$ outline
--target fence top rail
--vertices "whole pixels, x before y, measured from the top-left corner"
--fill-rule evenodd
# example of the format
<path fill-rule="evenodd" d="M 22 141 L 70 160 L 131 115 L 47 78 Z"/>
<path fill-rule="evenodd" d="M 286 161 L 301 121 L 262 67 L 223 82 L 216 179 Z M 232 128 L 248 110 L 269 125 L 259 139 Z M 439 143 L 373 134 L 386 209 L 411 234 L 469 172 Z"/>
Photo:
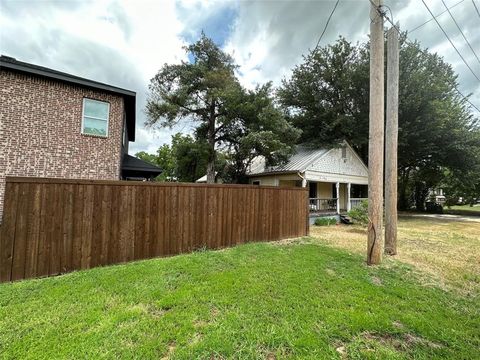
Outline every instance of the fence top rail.
<path fill-rule="evenodd" d="M 238 188 L 255 189 L 259 188 L 264 189 L 269 189 L 281 191 L 290 190 L 307 192 L 309 188 L 295 187 L 289 187 L 269 186 L 245 184 L 216 184 L 194 183 L 166 182 L 136 181 L 110 180 L 75 179 L 51 178 L 27 177 L 16 177 L 6 176 L 6 183 L 23 183 L 46 184 L 67 184 L 90 185 L 130 186 L 142 186 L 165 187 L 183 187 L 218 188 Z"/>

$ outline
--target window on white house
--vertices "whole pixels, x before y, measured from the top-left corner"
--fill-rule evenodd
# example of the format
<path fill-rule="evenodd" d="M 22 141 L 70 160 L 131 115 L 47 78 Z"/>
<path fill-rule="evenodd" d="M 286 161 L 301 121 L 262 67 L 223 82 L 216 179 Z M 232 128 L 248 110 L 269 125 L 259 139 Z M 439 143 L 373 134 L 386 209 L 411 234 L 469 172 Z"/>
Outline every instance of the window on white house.
<path fill-rule="evenodd" d="M 86 98 L 84 98 L 83 105 L 82 133 L 90 135 L 102 136 L 104 137 L 108 136 L 108 131 L 109 111 L 110 103 Z"/>
<path fill-rule="evenodd" d="M 342 159 L 346 159 L 347 157 L 347 149 L 346 147 L 342 147 Z"/>
<path fill-rule="evenodd" d="M 260 185 L 260 181 L 256 180 L 257 181 L 252 181 L 252 185 L 256 185 L 259 186 Z"/>

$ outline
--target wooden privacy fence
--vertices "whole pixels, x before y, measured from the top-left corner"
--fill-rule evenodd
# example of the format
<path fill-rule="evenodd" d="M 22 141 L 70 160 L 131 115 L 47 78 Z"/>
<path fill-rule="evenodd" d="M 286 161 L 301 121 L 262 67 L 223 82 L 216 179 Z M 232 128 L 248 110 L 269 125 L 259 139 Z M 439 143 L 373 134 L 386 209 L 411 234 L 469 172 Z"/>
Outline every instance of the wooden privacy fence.
<path fill-rule="evenodd" d="M 75 180 L 28 178 L 7 178 L 3 220 L 0 231 L 0 282 L 58 274 L 75 270 L 148 258 L 179 254 L 201 248 L 220 248 L 253 241 L 266 241 L 308 235 L 308 191 L 299 188 L 264 187 L 244 185 L 219 185 Z"/>

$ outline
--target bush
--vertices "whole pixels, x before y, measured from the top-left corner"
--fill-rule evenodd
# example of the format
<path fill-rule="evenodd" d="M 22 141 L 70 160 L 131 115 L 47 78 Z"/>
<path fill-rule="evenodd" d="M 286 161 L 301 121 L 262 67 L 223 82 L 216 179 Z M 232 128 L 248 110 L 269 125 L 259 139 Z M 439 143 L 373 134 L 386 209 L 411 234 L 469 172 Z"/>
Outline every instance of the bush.
<path fill-rule="evenodd" d="M 367 200 L 363 200 L 360 204 L 349 211 L 348 214 L 352 219 L 354 223 L 357 223 L 364 226 L 368 225 L 368 202 Z"/>
<path fill-rule="evenodd" d="M 443 208 L 440 204 L 433 202 L 426 202 L 426 212 L 431 213 L 438 214 L 442 214 L 443 212 Z"/>
<path fill-rule="evenodd" d="M 335 218 L 316 218 L 314 224 L 317 226 L 323 226 L 334 225 L 338 222 L 337 221 Z"/>

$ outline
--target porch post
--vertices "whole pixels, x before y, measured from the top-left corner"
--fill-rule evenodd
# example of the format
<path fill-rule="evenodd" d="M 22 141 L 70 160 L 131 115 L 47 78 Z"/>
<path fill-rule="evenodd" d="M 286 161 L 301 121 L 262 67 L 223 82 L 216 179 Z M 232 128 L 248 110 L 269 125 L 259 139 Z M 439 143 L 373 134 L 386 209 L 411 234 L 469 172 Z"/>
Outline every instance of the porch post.
<path fill-rule="evenodd" d="M 351 183 L 347 183 L 347 211 L 350 211 L 351 209 Z"/>
<path fill-rule="evenodd" d="M 305 177 L 303 177 L 302 180 L 302 186 L 304 189 L 307 185 L 307 181 Z"/>
<path fill-rule="evenodd" d="M 337 201 L 336 199 L 337 214 L 340 214 L 340 183 L 338 182 L 336 182 L 336 193 Z"/>

